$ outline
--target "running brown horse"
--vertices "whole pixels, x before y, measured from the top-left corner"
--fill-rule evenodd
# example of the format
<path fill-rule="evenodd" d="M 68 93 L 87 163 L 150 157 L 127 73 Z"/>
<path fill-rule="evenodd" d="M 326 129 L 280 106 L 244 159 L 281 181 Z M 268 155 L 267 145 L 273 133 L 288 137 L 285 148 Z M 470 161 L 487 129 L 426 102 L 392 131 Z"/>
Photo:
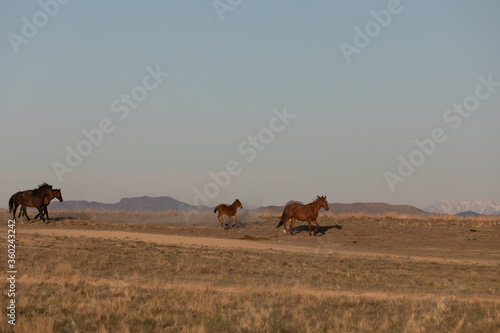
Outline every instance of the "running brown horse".
<path fill-rule="evenodd" d="M 33 218 L 36 219 L 39 217 L 42 218 L 44 213 L 46 217 L 49 222 L 50 220 L 48 213 L 48 206 L 50 203 L 52 199 L 57 198 L 61 203 L 63 200 L 61 192 L 61 189 L 52 189 L 52 186 L 50 186 L 52 192 L 48 192 L 48 193 L 43 200 L 42 209 L 40 210 L 39 208 L 39 214 L 38 214 Z M 26 207 L 22 205 L 21 206 L 20 212 L 18 217 L 20 217 L 21 213 L 29 219 L 29 218 L 26 211 Z M 23 191 L 26 192 L 33 192 L 33 190 L 29 190 L 27 191 Z"/>
<path fill-rule="evenodd" d="M 220 212 L 217 218 L 218 218 L 220 222 L 224 229 L 225 230 L 227 230 L 231 224 L 231 217 L 234 216 L 235 220 L 233 226 L 233 228 L 236 224 L 237 222 L 236 211 L 237 213 L 237 208 L 239 208 L 243 209 L 243 207 L 241 203 L 237 198 L 233 203 L 233 204 L 229 206 L 224 204 L 222 204 L 218 206 L 214 209 L 214 213 Z M 224 215 L 227 215 L 229 218 L 229 223 L 226 229 L 226 226 L 224 220 Z"/>
<path fill-rule="evenodd" d="M 52 196 L 52 186 L 45 183 L 42 183 L 37 189 L 25 191 L 17 192 L 16 194 L 12 195 L 9 201 L 9 211 L 13 213 L 13 219 L 15 219 L 16 210 L 19 205 L 26 207 L 34 207 L 38 209 L 40 213 L 44 212 L 44 201 L 46 196 Z M 28 220 L 30 220 L 29 215 L 25 214 Z M 42 220 L 45 221 L 42 213 Z M 22 207 L 20 211 L 23 211 Z"/>
<path fill-rule="evenodd" d="M 283 232 L 286 233 L 286 222 L 291 218 L 290 228 L 290 232 L 293 236 L 293 225 L 295 220 L 304 221 L 308 222 L 309 235 L 311 236 L 311 222 L 314 222 L 317 226 L 314 232 L 314 236 L 318 232 L 319 226 L 317 219 L 319 210 L 323 207 L 327 212 L 329 209 L 328 203 L 325 196 L 317 196 L 316 200 L 306 205 L 298 203 L 291 203 L 285 206 L 284 210 L 279 223 L 278 222 L 277 228 L 284 224 L 284 228 Z"/>

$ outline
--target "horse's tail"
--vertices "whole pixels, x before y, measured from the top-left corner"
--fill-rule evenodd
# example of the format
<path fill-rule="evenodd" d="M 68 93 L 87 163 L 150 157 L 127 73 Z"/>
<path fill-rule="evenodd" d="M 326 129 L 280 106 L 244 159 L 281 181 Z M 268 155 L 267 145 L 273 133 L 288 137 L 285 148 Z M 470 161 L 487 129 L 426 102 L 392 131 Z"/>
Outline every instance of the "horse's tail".
<path fill-rule="evenodd" d="M 13 198 L 14 196 L 12 195 L 9 201 L 9 212 L 13 212 L 12 211 L 14 207 L 14 205 Z"/>
<path fill-rule="evenodd" d="M 218 207 L 215 207 L 214 211 L 214 215 L 217 211 L 218 209 Z"/>
<path fill-rule="evenodd" d="M 283 225 L 285 218 L 286 216 L 284 211 L 280 219 L 280 221 L 277 225 L 276 228 L 281 227 L 279 226 Z"/>

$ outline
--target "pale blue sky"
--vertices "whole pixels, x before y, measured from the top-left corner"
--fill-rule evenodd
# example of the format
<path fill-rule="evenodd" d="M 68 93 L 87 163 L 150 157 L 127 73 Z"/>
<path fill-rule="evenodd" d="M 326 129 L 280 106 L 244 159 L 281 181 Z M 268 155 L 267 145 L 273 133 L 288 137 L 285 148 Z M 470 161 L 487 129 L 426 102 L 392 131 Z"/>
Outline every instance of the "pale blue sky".
<path fill-rule="evenodd" d="M 19 44 L 17 54 L 8 38 L 10 32 L 22 36 L 23 16 L 33 23 L 33 16 L 42 10 L 37 1 L 3 2 L 0 6 L 0 89 L 1 195 L 4 208 L 11 194 L 46 181 L 62 188 L 64 199 L 115 202 L 123 197 L 168 195 L 192 204 L 194 187 L 202 190 L 211 180 L 209 173 L 224 169 L 228 161 L 237 160 L 243 169 L 208 205 L 231 201 L 237 196 L 247 207 L 284 203 L 289 200 L 309 201 L 317 195 L 327 195 L 330 202 L 384 202 L 424 207 L 436 200 L 499 200 L 500 87 L 479 105 L 478 109 L 455 131 L 442 118 L 446 110 L 475 92 L 479 76 L 492 75 L 493 81 L 500 82 L 499 1 L 400 1 L 400 11 L 348 65 L 339 45 L 344 42 L 354 45 L 355 29 L 375 20 L 369 12 L 386 9 L 390 1 L 243 1 L 221 21 L 211 1 L 72 1 L 60 8 L 27 44 Z M 386 171 L 397 173 L 400 155 L 407 158 L 416 148 L 414 140 L 428 138 L 434 128 L 442 128 L 449 138 L 403 183 L 397 183 L 393 193 L 383 177 Z M 81 131 L 95 128 L 103 118 L 111 119 L 115 128 L 72 173 L 65 173 L 61 183 L 52 168 L 53 161 L 65 163 L 66 145 L 74 148 L 85 138 Z M 111 109 L 111 103 L 142 83 L 148 67 L 158 66 L 170 75 L 123 121 Z M 269 126 L 274 110 L 285 108 L 297 117 L 249 163 L 237 148 L 249 136 Z"/>

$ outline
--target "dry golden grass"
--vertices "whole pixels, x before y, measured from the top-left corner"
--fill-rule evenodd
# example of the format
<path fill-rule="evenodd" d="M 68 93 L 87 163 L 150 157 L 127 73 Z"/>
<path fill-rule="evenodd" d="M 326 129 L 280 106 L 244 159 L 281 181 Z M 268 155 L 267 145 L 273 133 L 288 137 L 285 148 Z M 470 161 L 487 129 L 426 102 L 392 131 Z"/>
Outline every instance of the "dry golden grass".
<path fill-rule="evenodd" d="M 50 224 L 19 222 L 17 254 L 19 271 L 17 285 L 18 318 L 16 332 L 314 332 L 361 331 L 405 332 L 440 331 L 500 332 L 500 270 L 498 238 L 500 227 L 500 219 L 476 219 L 351 215 L 339 216 L 321 215 L 321 226 L 343 226 L 328 230 L 318 237 L 309 237 L 306 232 L 299 232 L 297 236 L 283 235 L 274 226 L 277 222 L 277 215 L 265 214 L 247 219 L 246 225 L 228 232 L 222 230 L 214 217 L 214 227 L 185 224 L 168 225 L 156 222 L 184 219 L 176 213 L 102 213 L 86 211 L 52 213 L 56 220 Z M 247 234 L 267 239 L 262 242 L 314 246 L 323 245 L 350 250 L 383 250 L 389 255 L 379 258 L 354 257 L 336 254 L 320 255 L 165 245 L 137 241 L 45 236 L 33 234 L 23 234 L 23 230 L 38 228 L 115 230 L 238 239 Z M 413 261 L 401 255 L 414 252 L 429 257 L 429 261 Z M 445 262 L 447 258 L 456 258 L 466 256 L 472 263 Z M 498 264 L 479 265 L 473 262 L 485 257 Z M 0 270 L 6 271 L 6 254 L 4 250 L 0 257 Z M 7 333 L 11 327 L 2 320 L 0 330 Z M 7 296 L 2 292 L 0 304 L 6 304 Z M 0 212 L 0 216 L 8 219 L 7 212 Z M 432 261 L 438 254 L 443 261 Z M 462 248 L 466 249 L 458 256 L 454 254 Z"/>
<path fill-rule="evenodd" d="M 345 258 L 334 256 L 310 256 L 297 254 L 167 246 L 135 241 L 106 241 L 95 239 L 26 235 L 19 241 L 18 320 L 15 331 L 24 332 L 192 332 L 277 331 L 290 332 L 357 331 L 494 331 L 500 329 L 500 270 L 498 266 L 485 266 L 426 263 L 385 259 Z M 5 332 L 9 328 L 3 320 L 0 329 Z M 7 295 L 2 294 L 0 301 L 5 304 Z"/>

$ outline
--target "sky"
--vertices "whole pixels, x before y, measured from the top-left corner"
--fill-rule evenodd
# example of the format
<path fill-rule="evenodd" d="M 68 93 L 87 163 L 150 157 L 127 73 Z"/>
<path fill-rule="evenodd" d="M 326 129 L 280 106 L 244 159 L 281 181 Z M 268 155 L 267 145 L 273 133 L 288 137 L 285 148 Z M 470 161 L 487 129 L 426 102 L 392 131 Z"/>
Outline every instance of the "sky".
<path fill-rule="evenodd" d="M 281 205 L 290 200 L 308 201 L 325 194 L 330 202 L 386 202 L 392 204 L 408 204 L 423 208 L 438 200 L 500 200 L 500 156 L 498 152 L 500 113 L 500 3 L 496 1 L 256 1 L 236 0 L 197 1 L 129 1 L 33 0 L 1 2 L 0 7 L 0 143 L 2 158 L 0 173 L 0 207 L 6 207 L 10 195 L 45 182 L 62 189 L 63 199 L 117 203 L 122 197 L 170 196 L 187 203 L 213 206 L 239 198 L 244 206 Z"/>

